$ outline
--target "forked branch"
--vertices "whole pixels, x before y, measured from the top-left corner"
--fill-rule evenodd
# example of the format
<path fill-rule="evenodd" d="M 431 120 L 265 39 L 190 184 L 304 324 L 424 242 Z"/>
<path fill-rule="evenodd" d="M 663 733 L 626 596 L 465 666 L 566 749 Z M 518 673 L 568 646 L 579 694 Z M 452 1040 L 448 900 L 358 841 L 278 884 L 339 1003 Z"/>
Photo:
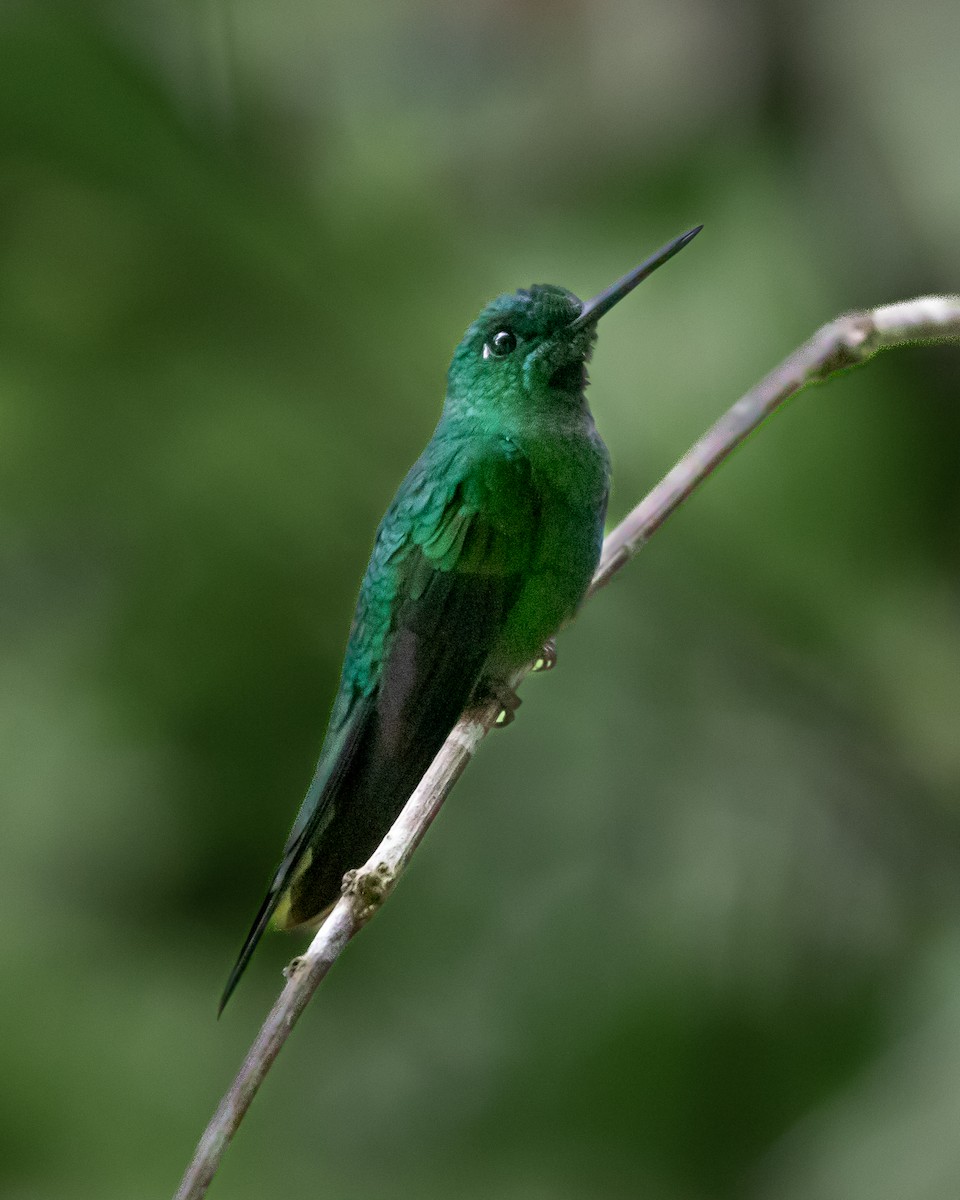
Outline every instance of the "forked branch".
<path fill-rule="evenodd" d="M 237 1076 L 206 1129 L 174 1200 L 198 1200 L 205 1195 L 225 1150 L 297 1019 L 345 945 L 380 908 L 450 791 L 498 716 L 498 706 L 492 703 L 485 708 L 470 710 L 460 719 L 396 821 L 369 861 L 346 877 L 343 894 L 305 953 L 286 969 L 287 982 L 251 1048 Z M 609 535 L 589 595 L 593 595 L 611 579 L 725 458 L 776 409 L 807 384 L 824 380 L 836 371 L 863 363 L 881 349 L 921 342 L 960 341 L 960 296 L 928 296 L 841 317 L 825 326 L 731 407 Z"/>

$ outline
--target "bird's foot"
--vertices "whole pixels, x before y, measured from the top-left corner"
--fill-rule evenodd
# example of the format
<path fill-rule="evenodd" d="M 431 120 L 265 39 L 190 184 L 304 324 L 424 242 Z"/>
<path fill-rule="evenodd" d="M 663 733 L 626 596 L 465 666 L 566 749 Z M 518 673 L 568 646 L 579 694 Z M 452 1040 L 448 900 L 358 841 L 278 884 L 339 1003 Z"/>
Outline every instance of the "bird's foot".
<path fill-rule="evenodd" d="M 478 686 L 474 694 L 473 703 L 478 707 L 484 707 L 494 701 L 499 707 L 499 712 L 494 723 L 495 727 L 502 728 L 513 722 L 515 714 L 521 703 L 521 699 L 511 687 L 503 680 L 491 679 L 485 679 Z"/>
<path fill-rule="evenodd" d="M 504 685 L 494 693 L 494 698 L 502 707 L 494 723 L 497 728 L 504 728 L 513 722 L 517 710 L 522 702 L 520 698 L 515 691 Z"/>
<path fill-rule="evenodd" d="M 549 671 L 555 667 L 557 662 L 557 651 L 555 639 L 551 637 L 545 641 L 539 656 L 534 661 L 530 671 L 534 672 Z"/>

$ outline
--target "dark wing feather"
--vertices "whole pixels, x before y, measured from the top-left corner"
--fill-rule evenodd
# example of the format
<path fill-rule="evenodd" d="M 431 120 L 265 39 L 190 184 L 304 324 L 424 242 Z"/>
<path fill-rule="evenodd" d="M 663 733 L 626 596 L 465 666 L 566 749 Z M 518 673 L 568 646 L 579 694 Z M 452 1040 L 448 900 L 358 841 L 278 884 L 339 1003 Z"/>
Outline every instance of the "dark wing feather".
<path fill-rule="evenodd" d="M 538 503 L 527 460 L 504 442 L 492 453 L 474 454 L 443 491 L 423 504 L 420 491 L 430 483 L 414 468 L 383 523 L 358 603 L 340 691 L 314 780 L 302 806 L 269 891 L 252 926 L 224 992 L 221 1012 L 275 910 L 283 903 L 282 926 L 290 928 L 313 920 L 338 899 L 344 873 L 367 860 L 416 786 L 470 698 L 525 577 L 538 531 Z M 373 638 L 370 632 L 376 613 L 374 593 L 382 600 L 387 587 L 385 637 Z"/>
<path fill-rule="evenodd" d="M 270 920 L 301 865 L 311 838 L 315 834 L 356 755 L 358 747 L 368 726 L 373 698 L 367 697 L 357 704 L 340 730 L 329 730 L 317 769 L 285 846 L 281 862 L 253 922 L 230 974 L 219 1004 L 218 1016 L 223 1012 Z"/>

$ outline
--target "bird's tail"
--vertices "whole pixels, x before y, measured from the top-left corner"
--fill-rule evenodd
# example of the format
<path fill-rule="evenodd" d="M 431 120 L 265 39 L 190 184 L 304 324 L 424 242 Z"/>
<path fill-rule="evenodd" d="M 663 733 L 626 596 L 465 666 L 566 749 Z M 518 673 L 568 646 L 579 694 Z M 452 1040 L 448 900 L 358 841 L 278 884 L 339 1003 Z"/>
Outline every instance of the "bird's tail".
<path fill-rule="evenodd" d="M 302 853 L 292 858 L 288 856 L 277 872 L 246 937 L 237 959 L 230 973 L 218 1007 L 218 1017 L 221 1015 L 249 962 L 258 943 L 274 914 L 295 881 L 309 866 L 313 854 L 307 846 Z"/>
<path fill-rule="evenodd" d="M 334 816 L 336 795 L 343 785 L 367 728 L 371 702 L 367 699 L 353 707 L 346 720 L 328 732 L 314 776 L 284 848 L 283 858 L 244 942 L 220 1000 L 218 1016 L 222 1013 L 272 917 L 279 910 L 278 922 L 282 928 L 295 928 L 300 922 L 289 919 L 289 900 L 292 888 L 311 866 L 314 853 L 312 843 Z"/>
<path fill-rule="evenodd" d="M 221 1016 L 247 965 L 261 936 L 265 931 L 275 908 L 280 898 L 280 894 L 272 888 L 263 901 L 230 974 L 220 1000 L 217 1015 Z"/>

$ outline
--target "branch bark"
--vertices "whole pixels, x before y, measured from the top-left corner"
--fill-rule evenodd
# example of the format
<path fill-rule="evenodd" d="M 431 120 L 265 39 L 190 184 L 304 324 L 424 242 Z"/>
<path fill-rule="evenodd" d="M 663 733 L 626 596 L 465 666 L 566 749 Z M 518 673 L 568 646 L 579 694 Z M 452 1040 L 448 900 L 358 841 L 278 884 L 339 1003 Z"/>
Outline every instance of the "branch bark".
<path fill-rule="evenodd" d="M 285 986 L 205 1132 L 177 1192 L 174 1200 L 198 1200 L 205 1195 L 224 1153 L 266 1075 L 303 1010 L 344 947 L 372 917 L 386 899 L 448 795 L 498 716 L 499 705 L 469 710 L 461 718 L 383 841 L 365 864 L 345 877 L 343 894 L 305 953 L 287 967 Z M 836 372 L 867 361 L 880 349 L 916 343 L 960 340 L 960 295 L 923 297 L 837 318 L 825 326 L 733 405 L 605 539 L 602 556 L 588 595 L 593 596 L 639 551 L 668 518 L 736 447 L 785 401 L 810 383 L 823 381 Z M 519 684 L 528 668 L 514 678 Z"/>

